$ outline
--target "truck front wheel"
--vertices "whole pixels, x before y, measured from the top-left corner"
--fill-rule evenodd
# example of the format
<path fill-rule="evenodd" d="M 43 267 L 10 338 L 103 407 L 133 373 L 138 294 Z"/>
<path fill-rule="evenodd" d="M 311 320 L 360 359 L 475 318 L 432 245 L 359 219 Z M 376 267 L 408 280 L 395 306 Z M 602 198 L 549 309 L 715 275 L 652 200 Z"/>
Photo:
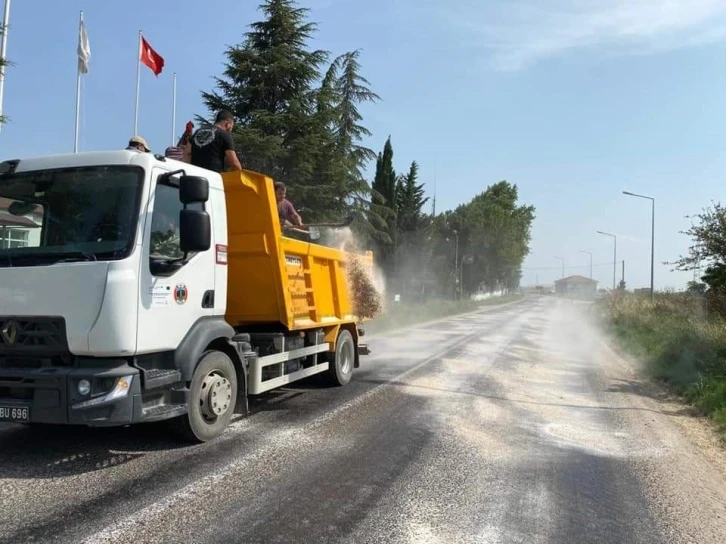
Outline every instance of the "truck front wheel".
<path fill-rule="evenodd" d="M 186 437 L 195 442 L 207 442 L 223 434 L 230 421 L 235 409 L 237 393 L 237 377 L 233 363 L 227 355 L 218 351 L 209 351 L 203 355 L 193 375 L 189 392 L 188 411 L 187 415 L 181 418 L 181 430 Z"/>
<path fill-rule="evenodd" d="M 355 359 L 355 343 L 352 335 L 347 329 L 341 329 L 337 337 L 334 355 L 329 363 L 328 376 L 329 380 L 332 384 L 342 386 L 346 385 L 351 381 Z"/>

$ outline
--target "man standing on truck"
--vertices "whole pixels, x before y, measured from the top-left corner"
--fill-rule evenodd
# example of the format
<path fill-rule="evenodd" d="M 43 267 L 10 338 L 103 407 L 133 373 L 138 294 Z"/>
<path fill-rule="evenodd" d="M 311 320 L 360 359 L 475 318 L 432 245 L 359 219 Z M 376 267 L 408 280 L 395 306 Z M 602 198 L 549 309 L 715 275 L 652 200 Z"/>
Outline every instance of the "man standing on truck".
<path fill-rule="evenodd" d="M 220 173 L 225 172 L 225 165 L 230 170 L 241 170 L 242 167 L 236 153 L 231 132 L 234 127 L 234 116 L 229 111 L 223 110 L 216 115 L 214 126 L 202 127 L 197 130 L 191 138 L 191 164 L 203 168 Z"/>
<path fill-rule="evenodd" d="M 143 152 L 149 152 L 151 151 L 145 139 L 140 136 L 136 135 L 130 139 L 126 150 L 129 150 Z"/>
<path fill-rule="evenodd" d="M 280 221 L 282 227 L 297 225 L 298 226 L 302 226 L 302 220 L 300 215 L 299 215 L 290 201 L 286 199 L 286 187 L 284 183 L 275 181 L 274 186 Z"/>

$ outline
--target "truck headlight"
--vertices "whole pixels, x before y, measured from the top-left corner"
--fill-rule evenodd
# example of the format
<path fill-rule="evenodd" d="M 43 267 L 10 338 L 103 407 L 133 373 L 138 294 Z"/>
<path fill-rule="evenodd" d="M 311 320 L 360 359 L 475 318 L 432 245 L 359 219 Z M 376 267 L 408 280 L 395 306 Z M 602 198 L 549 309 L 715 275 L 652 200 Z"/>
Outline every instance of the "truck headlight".
<path fill-rule="evenodd" d="M 99 405 L 114 400 L 125 397 L 130 393 L 134 377 L 133 375 L 128 375 L 117 378 L 113 389 L 107 394 L 80 402 L 73 405 L 72 408 L 76 409 Z M 81 383 L 88 380 L 81 380 L 77 386 L 80 394 L 80 389 Z"/>
<path fill-rule="evenodd" d="M 91 384 L 89 380 L 83 379 L 78 382 L 77 387 L 78 393 L 82 396 L 86 396 L 90 394 L 91 390 Z"/>

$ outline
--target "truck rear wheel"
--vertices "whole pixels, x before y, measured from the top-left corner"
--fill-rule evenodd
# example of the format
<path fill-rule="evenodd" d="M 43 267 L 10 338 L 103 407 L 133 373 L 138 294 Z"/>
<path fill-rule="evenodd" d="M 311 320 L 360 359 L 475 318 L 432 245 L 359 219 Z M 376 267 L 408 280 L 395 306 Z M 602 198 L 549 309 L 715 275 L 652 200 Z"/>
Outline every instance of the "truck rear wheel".
<path fill-rule="evenodd" d="M 355 359 L 355 343 L 352 335 L 347 329 L 341 329 L 337 337 L 334 358 L 329 362 L 328 377 L 330 382 L 335 385 L 343 386 L 347 384 L 351 381 Z"/>
<path fill-rule="evenodd" d="M 189 439 L 196 442 L 207 442 L 223 434 L 230 421 L 235 409 L 237 393 L 237 380 L 236 371 L 232 362 L 225 353 L 217 351 L 209 351 L 203 355 L 193 375 L 189 392 L 188 411 L 187 415 L 182 417 L 180 423 L 183 434 Z"/>

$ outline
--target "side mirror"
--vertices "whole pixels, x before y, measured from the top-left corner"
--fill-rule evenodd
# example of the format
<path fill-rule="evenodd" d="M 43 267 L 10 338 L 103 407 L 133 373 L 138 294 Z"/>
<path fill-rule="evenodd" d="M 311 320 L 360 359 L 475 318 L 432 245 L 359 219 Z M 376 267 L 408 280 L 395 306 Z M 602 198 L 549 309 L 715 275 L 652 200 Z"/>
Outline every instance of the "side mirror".
<path fill-rule="evenodd" d="M 211 222 L 208 213 L 204 211 L 184 209 L 180 211 L 180 248 L 182 252 L 187 253 L 203 252 L 209 250 L 211 246 Z"/>
<path fill-rule="evenodd" d="M 207 179 L 199 176 L 181 176 L 179 182 L 179 198 L 182 204 L 204 203 L 208 201 L 209 197 L 209 183 Z"/>
<path fill-rule="evenodd" d="M 308 230 L 310 239 L 313 240 L 319 240 L 321 236 L 320 231 L 317 227 L 312 227 L 311 225 Z"/>
<path fill-rule="evenodd" d="M 14 201 L 9 205 L 8 211 L 11 215 L 18 216 L 24 216 L 34 211 L 37 205 L 32 202 L 28 202 Z"/>

